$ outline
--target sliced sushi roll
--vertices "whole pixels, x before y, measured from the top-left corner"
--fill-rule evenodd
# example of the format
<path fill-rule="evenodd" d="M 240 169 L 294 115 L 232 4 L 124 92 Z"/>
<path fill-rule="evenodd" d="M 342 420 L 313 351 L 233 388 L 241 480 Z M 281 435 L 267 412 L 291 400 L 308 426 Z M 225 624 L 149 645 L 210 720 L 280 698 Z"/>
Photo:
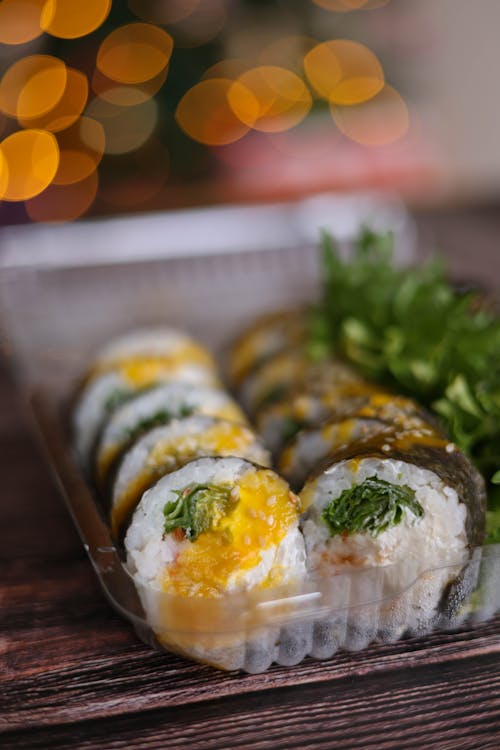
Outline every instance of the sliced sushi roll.
<path fill-rule="evenodd" d="M 166 364 L 185 364 L 196 365 L 205 369 L 216 371 L 215 363 L 211 354 L 205 347 L 185 333 L 176 329 L 167 327 L 153 327 L 133 331 L 115 339 L 103 347 L 95 356 L 92 369 L 93 373 L 114 369 L 119 365 L 124 366 L 137 367 L 138 370 L 150 368 L 161 367 L 162 362 Z"/>
<path fill-rule="evenodd" d="M 219 382 L 212 357 L 203 347 L 186 335 L 172 329 L 148 329 L 125 336 L 110 344 L 98 353 L 94 364 L 87 375 L 77 399 L 73 414 L 74 447 L 80 463 L 88 472 L 91 452 L 102 424 L 115 408 L 137 393 L 147 389 L 160 382 L 180 381 L 205 386 L 217 386 Z"/>
<path fill-rule="evenodd" d="M 320 425 L 325 422 L 353 414 L 376 393 L 380 393 L 380 387 L 360 380 L 321 387 L 296 390 L 272 405 L 259 411 L 256 417 L 257 430 L 266 446 L 276 457 L 283 450 L 284 446 L 296 436 L 301 430 Z M 384 398 L 388 395 L 384 392 Z"/>
<path fill-rule="evenodd" d="M 469 461 L 454 445 L 435 435 L 427 435 L 418 430 L 391 435 L 378 435 L 333 453 L 306 483 L 300 495 L 304 513 L 302 525 L 306 547 L 308 569 L 327 575 L 374 566 L 394 565 L 394 573 L 387 577 L 385 596 L 400 592 L 399 567 L 411 564 L 422 576 L 411 590 L 411 611 L 406 613 L 403 628 L 418 628 L 418 623 L 430 623 L 443 605 L 443 596 L 455 577 L 454 569 L 447 566 L 465 561 L 469 547 L 482 543 L 484 534 L 485 512 L 485 488 L 483 479 Z M 388 611 L 382 630 L 395 614 Z"/>
<path fill-rule="evenodd" d="M 307 335 L 307 311 L 303 309 L 289 311 L 280 311 L 263 316 L 249 328 L 233 343 L 228 356 L 227 371 L 230 382 L 237 388 L 251 371 L 273 356 L 285 349 L 302 345 Z"/>
<path fill-rule="evenodd" d="M 145 433 L 124 455 L 120 463 L 113 485 L 111 508 L 111 524 L 113 535 L 118 539 L 121 530 L 128 520 L 144 492 L 162 476 L 174 470 L 194 458 L 205 456 L 234 456 L 241 457 L 263 466 L 270 466 L 270 455 L 259 442 L 252 430 L 244 425 L 208 416 L 192 416 L 157 427 Z"/>
<path fill-rule="evenodd" d="M 206 387 L 198 387 L 185 383 L 167 383 L 155 387 L 139 395 L 116 408 L 106 423 L 98 442 L 95 457 L 95 471 L 97 483 L 101 491 L 105 491 L 106 481 L 112 467 L 124 451 L 142 434 L 153 427 L 168 423 L 172 420 L 196 414 L 216 417 L 245 425 L 246 419 L 240 408 L 228 394 L 218 389 Z"/>
<path fill-rule="evenodd" d="M 324 458 L 342 447 L 378 434 L 390 434 L 394 432 L 421 430 L 423 436 L 427 435 L 431 437 L 440 433 L 434 422 L 418 404 L 410 399 L 378 393 L 368 397 L 361 407 L 356 406 L 357 400 L 353 400 L 353 407 L 346 418 L 335 418 L 335 413 L 322 425 L 301 430 L 285 447 L 279 458 L 278 466 L 280 471 L 288 480 L 295 489 L 301 489 L 307 477 Z M 346 404 L 342 403 L 336 413 L 346 413 Z"/>
<path fill-rule="evenodd" d="M 280 353 L 268 360 L 245 379 L 239 392 L 240 399 L 245 409 L 252 414 L 266 410 L 270 406 L 283 399 L 294 389 L 324 388 L 343 383 L 352 383 L 361 381 L 360 377 L 347 365 L 342 362 L 330 359 L 317 362 L 312 361 L 303 349 L 294 348 Z"/>
<path fill-rule="evenodd" d="M 240 458 L 205 458 L 195 460 L 159 480 L 142 498 L 134 514 L 125 538 L 127 565 L 139 592 L 148 620 L 160 643 L 199 660 L 213 663 L 222 668 L 240 668 L 245 662 L 247 632 L 238 629 L 237 620 L 245 610 L 241 600 L 231 616 L 227 596 L 260 592 L 275 586 L 300 585 L 305 572 L 305 556 L 303 540 L 298 527 L 299 503 L 285 481 L 270 469 L 256 466 Z M 276 650 L 277 629 L 271 628 L 262 633 L 260 640 L 270 663 Z M 220 605 L 225 616 L 215 618 Z"/>

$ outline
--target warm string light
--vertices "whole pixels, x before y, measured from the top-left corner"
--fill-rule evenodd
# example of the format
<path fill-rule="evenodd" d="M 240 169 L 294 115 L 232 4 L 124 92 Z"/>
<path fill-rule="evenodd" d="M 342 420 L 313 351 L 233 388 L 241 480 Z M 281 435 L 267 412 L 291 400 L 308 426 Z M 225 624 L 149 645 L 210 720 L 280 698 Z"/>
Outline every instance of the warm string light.
<path fill-rule="evenodd" d="M 98 168 L 104 155 L 113 161 L 113 179 L 100 185 L 103 201 L 118 207 L 132 207 L 155 196 L 164 186 L 169 170 L 168 150 L 155 136 L 159 128 L 159 109 L 155 96 L 167 82 L 173 48 L 200 46 L 218 35 L 226 20 L 225 0 L 129 0 L 128 6 L 138 20 L 111 30 L 96 46 L 95 69 L 88 75 L 49 54 L 30 54 L 11 64 L 0 81 L 0 136 L 7 126 L 7 135 L 0 143 L 0 200 L 25 201 L 28 215 L 33 221 L 68 221 L 83 215 L 93 203 L 99 186 Z M 305 120 L 316 98 L 326 102 L 339 134 L 367 147 L 381 147 L 402 138 L 409 128 L 409 111 L 401 95 L 386 83 L 383 68 L 375 54 L 366 46 L 344 38 L 320 42 L 309 37 L 288 34 L 268 41 L 249 58 L 227 58 L 211 66 L 181 98 L 174 113 L 177 125 L 189 138 L 215 149 L 236 143 L 252 130 L 262 140 L 283 136 Z M 0 43 L 13 46 L 33 41 L 43 33 L 66 40 L 81 38 L 99 29 L 110 13 L 112 0 L 1 0 L 0 5 Z M 390 0 L 312 0 L 322 10 L 344 13 L 381 7 Z M 240 149 L 234 167 L 244 157 Z M 254 148 L 250 161 L 258 158 Z M 12 133 L 14 122 L 21 129 Z M 295 155 L 290 141 L 290 158 Z"/>

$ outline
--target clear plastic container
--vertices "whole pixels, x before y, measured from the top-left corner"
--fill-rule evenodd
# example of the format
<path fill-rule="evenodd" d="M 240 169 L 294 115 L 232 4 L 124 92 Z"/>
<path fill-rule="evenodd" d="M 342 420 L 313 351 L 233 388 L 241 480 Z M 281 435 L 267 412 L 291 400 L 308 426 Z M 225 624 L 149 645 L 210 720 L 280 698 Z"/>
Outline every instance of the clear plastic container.
<path fill-rule="evenodd" d="M 415 561 L 326 578 L 312 577 L 298 588 L 237 595 L 211 600 L 187 599 L 136 586 L 123 563 L 122 551 L 114 546 L 109 529 L 74 460 L 68 439 L 68 402 L 93 350 L 116 334 L 144 324 L 167 322 L 189 330 L 218 353 L 246 323 L 265 312 L 313 300 L 318 293 L 319 269 L 315 243 L 319 227 L 331 227 L 343 242 L 345 253 L 361 222 L 395 231 L 398 263 L 413 259 L 415 229 L 399 202 L 375 197 L 323 197 L 301 203 L 261 207 L 222 208 L 82 223 L 65 226 L 35 226 L 5 229 L 0 235 L 1 311 L 6 347 L 41 442 L 92 564 L 111 604 L 132 623 L 143 641 L 228 669 L 261 672 L 274 662 L 284 665 L 298 664 L 304 657 L 329 658 L 339 649 L 359 651 L 374 641 L 392 642 L 406 636 L 473 626 L 494 616 L 500 608 L 500 545 L 473 549 L 466 557 L 427 570 Z"/>

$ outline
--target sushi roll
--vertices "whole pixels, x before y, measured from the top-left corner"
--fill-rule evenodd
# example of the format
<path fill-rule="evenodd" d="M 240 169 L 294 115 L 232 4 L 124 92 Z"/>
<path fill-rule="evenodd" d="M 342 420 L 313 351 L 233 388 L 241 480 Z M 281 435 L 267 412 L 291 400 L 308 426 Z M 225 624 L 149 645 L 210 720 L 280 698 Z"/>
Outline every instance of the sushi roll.
<path fill-rule="evenodd" d="M 304 513 L 302 525 L 306 547 L 308 569 L 327 576 L 374 566 L 394 566 L 394 574 L 388 576 L 385 597 L 400 591 L 399 566 L 413 565 L 416 572 L 422 576 L 411 590 L 412 610 L 406 614 L 400 629 L 415 629 L 432 622 L 437 615 L 447 588 L 451 587 L 456 574 L 453 568 L 441 567 L 465 561 L 469 548 L 482 543 L 485 520 L 485 488 L 483 479 L 465 456 L 453 445 L 441 437 L 416 430 L 389 435 L 378 435 L 333 453 L 307 481 L 300 495 Z"/>
<path fill-rule="evenodd" d="M 154 428 L 143 435 L 124 455 L 120 463 L 113 485 L 111 505 L 111 526 L 114 537 L 119 539 L 120 531 L 129 518 L 144 492 L 162 476 L 178 468 L 185 463 L 195 458 L 205 456 L 237 456 L 264 466 L 270 466 L 270 457 L 251 430 L 247 426 L 207 416 L 192 416 Z"/>
<path fill-rule="evenodd" d="M 177 380 L 198 385 L 217 386 L 219 382 L 212 357 L 202 346 L 184 334 L 172 329 L 146 329 L 121 337 L 107 346 L 98 353 L 79 393 L 73 413 L 73 443 L 78 460 L 85 470 L 89 471 L 90 457 L 99 431 L 106 418 L 121 404 L 136 394 L 158 383 Z"/>
<path fill-rule="evenodd" d="M 380 393 L 367 397 L 361 408 L 358 400 L 354 397 L 352 404 L 354 408 L 350 410 L 344 401 L 337 410 L 337 414 L 348 413 L 346 417 L 336 417 L 335 413 L 322 425 L 301 430 L 285 447 L 279 458 L 278 468 L 295 489 L 301 489 L 307 477 L 324 458 L 343 446 L 383 433 L 388 435 L 395 431 L 421 430 L 423 435 L 433 436 L 440 433 L 432 417 L 413 400 Z"/>
<path fill-rule="evenodd" d="M 272 587 L 299 586 L 305 573 L 305 556 L 303 540 L 298 526 L 299 506 L 297 497 L 290 491 L 287 483 L 270 469 L 256 466 L 246 460 L 234 457 L 204 458 L 194 460 L 162 478 L 144 494 L 134 514 L 125 538 L 127 565 L 139 592 L 147 618 L 160 643 L 196 659 L 214 664 L 225 669 L 238 668 L 244 665 L 247 634 L 236 626 L 243 609 L 234 609 L 234 617 L 222 623 L 211 616 L 220 605 L 227 614 L 227 598 L 267 590 Z M 263 633 L 261 646 L 268 654 L 268 662 L 272 661 L 276 648 L 277 630 L 272 628 Z"/>
<path fill-rule="evenodd" d="M 294 389 L 319 389 L 338 384 L 360 382 L 361 378 L 347 365 L 337 360 L 328 359 L 317 362 L 313 361 L 303 349 L 296 348 L 281 352 L 267 361 L 245 379 L 239 391 L 239 397 L 245 409 L 251 414 L 267 410 L 269 406 L 283 399 Z"/>
<path fill-rule="evenodd" d="M 321 425 L 323 423 L 355 412 L 375 394 L 381 394 L 384 398 L 389 396 L 386 392 L 381 393 L 380 387 L 360 380 L 341 383 L 296 390 L 267 408 L 259 410 L 256 419 L 257 430 L 266 446 L 276 457 L 283 450 L 284 446 L 296 436 L 303 429 Z"/>
<path fill-rule="evenodd" d="M 301 346 L 306 338 L 307 330 L 307 311 L 303 309 L 289 311 L 280 311 L 263 316 L 240 336 L 233 344 L 229 352 L 227 366 L 227 374 L 231 383 L 238 388 L 249 373 L 271 357 L 287 348 Z"/>
<path fill-rule="evenodd" d="M 217 389 L 206 387 L 198 387 L 185 383 L 168 383 L 163 385 L 159 385 L 135 397 L 116 409 L 109 418 L 98 441 L 95 457 L 96 479 L 99 488 L 104 491 L 109 473 L 115 462 L 128 447 L 142 434 L 153 427 L 168 423 L 172 420 L 196 414 L 216 417 L 243 424 L 247 421 L 240 408 L 226 392 Z"/>
<path fill-rule="evenodd" d="M 183 332 L 176 329 L 164 327 L 154 327 L 133 331 L 115 339 L 103 347 L 95 356 L 92 369 L 94 373 L 114 369 L 118 366 L 127 366 L 141 370 L 160 368 L 162 364 L 171 364 L 175 366 L 180 363 L 195 365 L 215 372 L 216 367 L 212 356 L 206 348 Z"/>

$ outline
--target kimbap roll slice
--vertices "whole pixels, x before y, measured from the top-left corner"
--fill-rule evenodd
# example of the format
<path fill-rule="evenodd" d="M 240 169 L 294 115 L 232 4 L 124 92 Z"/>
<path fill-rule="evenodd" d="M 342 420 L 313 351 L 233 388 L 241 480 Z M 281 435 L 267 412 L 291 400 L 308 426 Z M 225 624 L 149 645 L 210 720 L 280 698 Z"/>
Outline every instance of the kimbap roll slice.
<path fill-rule="evenodd" d="M 411 590 L 412 610 L 405 618 L 403 629 L 431 622 L 456 577 L 456 570 L 449 566 L 465 562 L 470 547 L 481 544 L 484 534 L 485 510 L 485 488 L 483 478 L 456 446 L 441 437 L 418 431 L 377 436 L 333 453 L 306 483 L 300 495 L 304 513 L 302 523 L 309 570 L 328 575 L 377 566 L 394 566 L 394 575 L 388 577 L 388 595 L 398 590 L 400 570 L 410 564 L 421 577 Z"/>
<path fill-rule="evenodd" d="M 133 331 L 115 339 L 102 348 L 95 357 L 91 372 L 101 372 L 115 369 L 119 366 L 148 370 L 163 366 L 183 364 L 195 365 L 215 373 L 216 367 L 213 357 L 206 348 L 187 334 L 177 329 L 165 327 L 153 327 Z"/>
<path fill-rule="evenodd" d="M 251 671 L 262 671 L 275 659 L 278 652 L 279 628 L 268 624 L 249 630 L 245 618 L 248 611 L 247 597 L 267 597 L 276 586 L 280 591 L 300 588 L 305 572 L 305 556 L 303 539 L 298 526 L 299 510 L 298 500 L 284 480 L 272 471 L 236 457 L 216 458 L 203 457 L 195 460 L 163 478 L 144 494 L 134 514 L 125 538 L 127 564 L 141 598 L 147 619 L 158 641 L 167 648 L 223 669 L 237 669 L 244 666 Z"/>
<path fill-rule="evenodd" d="M 98 354 L 95 362 L 85 379 L 73 412 L 74 447 L 79 462 L 88 472 L 90 457 L 99 431 L 107 417 L 121 404 L 136 394 L 162 382 L 180 381 L 205 386 L 218 386 L 219 382 L 211 355 L 201 346 L 182 333 L 168 329 L 156 329 L 134 333 L 117 340 L 106 347 Z"/>
<path fill-rule="evenodd" d="M 301 389 L 291 393 L 272 405 L 259 411 L 256 417 L 257 430 L 265 444 L 275 456 L 303 429 L 318 426 L 325 422 L 354 413 L 362 405 L 375 393 L 380 393 L 380 387 L 360 380 L 326 387 L 305 390 Z"/>
<path fill-rule="evenodd" d="M 346 383 L 362 382 L 360 376 L 349 366 L 340 361 L 328 359 L 318 362 L 313 361 L 303 349 L 294 348 L 282 352 L 268 360 L 245 380 L 239 392 L 241 402 L 247 411 L 252 414 L 266 409 L 277 402 L 284 399 L 293 390 L 300 389 L 321 389 Z"/>
<path fill-rule="evenodd" d="M 467 548 L 481 543 L 484 533 L 485 511 L 485 486 L 481 475 L 457 447 L 440 436 L 417 430 L 389 435 L 381 434 L 339 450 L 328 457 L 306 483 L 300 495 L 304 511 L 303 526 L 310 568 L 340 565 L 367 566 L 393 563 L 410 556 L 417 556 L 424 566 L 457 557 Z"/>
<path fill-rule="evenodd" d="M 216 417 L 245 425 L 246 419 L 240 408 L 228 394 L 218 389 L 206 387 L 198 387 L 185 383 L 176 382 L 157 386 L 128 401 L 114 411 L 105 426 L 99 439 L 95 456 L 96 478 L 99 488 L 104 491 L 110 470 L 121 455 L 139 436 L 153 427 L 168 423 L 172 420 L 197 414 Z"/>
<path fill-rule="evenodd" d="M 270 457 L 248 426 L 212 417 L 197 415 L 178 420 L 152 429 L 139 438 L 124 455 L 119 465 L 113 485 L 111 505 L 111 524 L 113 535 L 117 538 L 139 501 L 143 493 L 162 476 L 178 468 L 192 459 L 204 456 L 234 456 L 241 457 L 263 466 L 270 466 Z"/>
<path fill-rule="evenodd" d="M 307 310 L 300 309 L 291 311 L 280 311 L 263 316 L 240 336 L 233 344 L 229 352 L 227 368 L 229 380 L 237 388 L 251 371 L 273 356 L 287 348 L 300 346 L 305 341 L 307 330 Z"/>
<path fill-rule="evenodd" d="M 440 433 L 433 419 L 415 402 L 410 399 L 379 392 L 367 397 L 360 408 L 358 399 L 354 398 L 351 410 L 345 402 L 336 410 L 337 414 L 348 413 L 346 417 L 336 417 L 335 413 L 319 426 L 302 429 L 285 447 L 279 458 L 279 470 L 285 476 L 295 489 L 301 489 L 307 477 L 324 458 L 342 447 L 347 447 L 350 443 L 362 441 L 377 434 L 417 430 L 421 430 L 423 435 L 431 437 Z"/>

